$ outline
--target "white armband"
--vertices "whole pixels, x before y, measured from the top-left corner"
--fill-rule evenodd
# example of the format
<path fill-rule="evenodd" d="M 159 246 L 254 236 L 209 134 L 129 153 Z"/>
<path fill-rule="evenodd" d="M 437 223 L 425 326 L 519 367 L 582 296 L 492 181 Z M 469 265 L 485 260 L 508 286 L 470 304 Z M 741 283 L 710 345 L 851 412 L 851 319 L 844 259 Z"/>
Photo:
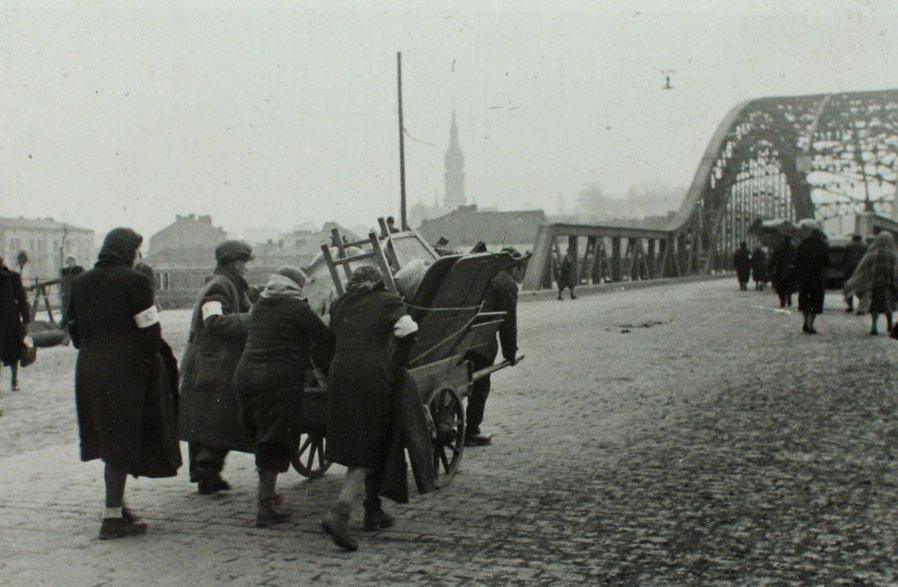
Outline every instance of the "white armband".
<path fill-rule="evenodd" d="M 158 312 L 156 306 L 154 305 L 134 315 L 134 320 L 138 328 L 146 328 L 158 323 L 159 321 Z"/>
<path fill-rule="evenodd" d="M 393 325 L 393 332 L 396 338 L 402 338 L 417 331 L 418 327 L 417 323 L 408 315 L 404 315 Z"/>
<path fill-rule="evenodd" d="M 218 301 L 212 301 L 204 303 L 201 309 L 203 321 L 204 321 L 211 316 L 219 315 L 222 316 L 224 315 L 222 303 Z"/>

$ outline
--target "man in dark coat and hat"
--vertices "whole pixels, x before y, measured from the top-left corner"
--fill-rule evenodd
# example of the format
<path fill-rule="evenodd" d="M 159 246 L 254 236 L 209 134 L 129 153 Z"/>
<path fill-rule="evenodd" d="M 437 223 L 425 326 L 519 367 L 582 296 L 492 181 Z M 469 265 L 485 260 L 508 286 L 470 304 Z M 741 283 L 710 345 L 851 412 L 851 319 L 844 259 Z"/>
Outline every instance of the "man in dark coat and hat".
<path fill-rule="evenodd" d="M 176 423 L 167 372 L 158 353 L 161 335 L 151 282 L 146 277 L 133 269 L 143 237 L 128 228 L 116 228 L 107 235 L 94 268 L 76 277 L 72 284 L 66 316 L 68 332 L 75 347 L 79 349 L 75 377 L 76 404 L 80 436 L 81 460 L 86 461 L 101 458 L 105 464 L 106 509 L 100 531 L 100 539 L 120 538 L 145 533 L 146 527 L 124 505 L 124 493 L 127 475 L 154 477 L 174 476 L 181 464 Z"/>
<path fill-rule="evenodd" d="M 251 247 L 243 241 L 228 240 L 218 245 L 215 250 L 216 268 L 197 297 L 191 321 L 188 343 L 181 362 L 180 415 L 181 438 L 189 443 L 190 481 L 198 483 L 198 493 L 207 495 L 229 490 L 231 486 L 220 476 L 228 451 L 254 452 L 254 441 L 241 423 L 239 400 L 234 381 L 234 374 L 246 342 L 251 304 L 247 294 L 249 287 L 245 279 L 246 264 L 253 259 Z"/>
<path fill-rule="evenodd" d="M 747 242 L 742 241 L 738 250 L 734 253 L 733 260 L 734 267 L 736 271 L 740 290 L 744 291 L 747 290 L 747 285 L 750 279 L 752 267 L 752 262 L 751 255 L 747 247 Z"/>
<path fill-rule="evenodd" d="M 473 370 L 477 371 L 492 366 L 499 352 L 500 343 L 503 358 L 513 367 L 516 363 L 517 341 L 517 328 L 516 309 L 518 297 L 518 285 L 522 272 L 522 264 L 526 259 L 514 248 L 508 247 L 501 250 L 510 258 L 508 264 L 489 282 L 483 303 L 483 312 L 506 312 L 505 319 L 498 332 L 498 343 L 495 336 L 484 350 L 469 354 Z M 491 436 L 482 434 L 480 427 L 484 417 L 486 403 L 491 387 L 490 377 L 486 376 L 473 383 L 466 410 L 465 446 L 481 446 L 491 443 Z"/>
<path fill-rule="evenodd" d="M 21 357 L 23 341 L 30 318 L 30 307 L 22 283 L 20 274 L 10 270 L 6 267 L 2 256 L 0 256 L 0 358 L 2 365 L 11 367 L 11 390 L 16 392 L 19 388 L 17 375 L 18 371 L 18 363 Z"/>

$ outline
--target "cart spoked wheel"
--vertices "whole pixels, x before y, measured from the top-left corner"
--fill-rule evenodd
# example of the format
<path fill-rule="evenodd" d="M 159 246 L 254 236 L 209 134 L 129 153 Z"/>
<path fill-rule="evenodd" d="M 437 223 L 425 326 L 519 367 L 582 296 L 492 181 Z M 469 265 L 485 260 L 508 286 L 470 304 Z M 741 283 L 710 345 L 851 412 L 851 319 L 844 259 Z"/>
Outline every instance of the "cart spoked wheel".
<path fill-rule="evenodd" d="M 325 460 L 325 437 L 323 433 L 312 431 L 301 435 L 299 447 L 298 451 L 291 456 L 291 463 L 294 469 L 302 476 L 313 479 L 318 478 L 324 475 L 331 464 L 329 461 Z"/>
<path fill-rule="evenodd" d="M 445 388 L 433 394 L 428 403 L 429 426 L 431 433 L 433 463 L 435 475 L 436 487 L 440 488 L 449 484 L 457 471 L 461 458 L 464 446 L 465 416 L 462 402 L 454 390 Z"/>

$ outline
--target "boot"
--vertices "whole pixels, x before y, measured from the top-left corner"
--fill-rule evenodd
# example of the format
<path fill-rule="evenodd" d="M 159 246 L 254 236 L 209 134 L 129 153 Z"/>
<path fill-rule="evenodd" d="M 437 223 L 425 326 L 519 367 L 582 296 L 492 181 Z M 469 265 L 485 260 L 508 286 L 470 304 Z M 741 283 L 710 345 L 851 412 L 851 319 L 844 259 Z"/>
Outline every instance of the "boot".
<path fill-rule="evenodd" d="M 386 512 L 382 508 L 378 507 L 375 509 L 366 508 L 364 513 L 363 530 L 369 532 L 387 528 L 393 526 L 395 522 L 395 518 Z"/>
<path fill-rule="evenodd" d="M 348 534 L 348 521 L 351 510 L 349 504 L 341 502 L 337 502 L 325 516 L 321 522 L 323 531 L 330 536 L 336 545 L 348 551 L 354 551 L 358 549 L 358 543 Z"/>
<path fill-rule="evenodd" d="M 147 531 L 147 525 L 143 523 L 138 523 L 126 518 L 123 517 L 119 518 L 105 518 L 103 519 L 99 535 L 99 540 L 107 540 L 143 534 Z"/>
<path fill-rule="evenodd" d="M 263 528 L 286 521 L 292 516 L 292 512 L 286 509 L 281 509 L 279 506 L 277 496 L 268 496 L 259 498 L 257 515 L 256 520 L 256 527 Z"/>

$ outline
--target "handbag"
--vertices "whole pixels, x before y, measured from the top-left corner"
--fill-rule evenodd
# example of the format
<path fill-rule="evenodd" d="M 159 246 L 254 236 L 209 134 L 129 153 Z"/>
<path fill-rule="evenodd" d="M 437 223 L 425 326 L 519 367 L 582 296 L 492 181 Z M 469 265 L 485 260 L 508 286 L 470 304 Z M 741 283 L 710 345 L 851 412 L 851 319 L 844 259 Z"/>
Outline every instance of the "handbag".
<path fill-rule="evenodd" d="M 33 340 L 30 336 L 26 336 L 23 340 L 19 363 L 21 367 L 28 367 L 36 361 L 37 348 Z"/>

